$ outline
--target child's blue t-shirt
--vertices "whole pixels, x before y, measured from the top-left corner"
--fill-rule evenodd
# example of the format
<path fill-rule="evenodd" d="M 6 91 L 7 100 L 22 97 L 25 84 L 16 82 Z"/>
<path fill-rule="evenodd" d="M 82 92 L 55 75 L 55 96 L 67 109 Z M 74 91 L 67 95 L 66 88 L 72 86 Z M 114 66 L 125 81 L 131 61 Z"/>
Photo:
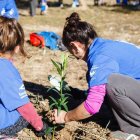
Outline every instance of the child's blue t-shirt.
<path fill-rule="evenodd" d="M 19 17 L 18 9 L 17 8 L 14 0 L 0 0 L 0 15 L 5 17 L 18 19 Z"/>
<path fill-rule="evenodd" d="M 29 99 L 26 93 L 24 85 L 20 75 L 16 68 L 13 65 L 10 61 L 6 59 L 0 58 L 0 129 L 2 129 L 12 125 L 19 119 L 20 115 L 18 111 L 16 109 L 21 106 L 22 106 L 27 103 L 29 103 Z"/>
<path fill-rule="evenodd" d="M 108 77 L 111 75 L 109 74 L 116 73 L 123 74 L 131 77 L 137 80 L 140 80 L 140 47 L 139 49 L 136 45 L 126 42 L 116 41 L 99 38 L 96 38 L 93 42 L 89 48 L 88 53 L 87 60 L 88 70 L 88 74 L 87 76 L 89 88 L 96 85 L 99 85 L 107 83 Z"/>

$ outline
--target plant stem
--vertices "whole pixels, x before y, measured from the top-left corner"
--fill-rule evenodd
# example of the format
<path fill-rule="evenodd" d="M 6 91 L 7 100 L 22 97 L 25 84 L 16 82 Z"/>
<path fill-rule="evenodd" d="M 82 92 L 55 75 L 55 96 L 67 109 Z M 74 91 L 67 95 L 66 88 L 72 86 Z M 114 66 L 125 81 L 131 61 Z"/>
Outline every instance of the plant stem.
<path fill-rule="evenodd" d="M 55 126 L 53 126 L 53 131 L 52 140 L 54 140 L 55 128 Z"/>
<path fill-rule="evenodd" d="M 60 97 L 62 100 L 63 88 L 63 72 L 64 74 L 63 68 L 61 72 L 61 76 L 60 89 Z"/>

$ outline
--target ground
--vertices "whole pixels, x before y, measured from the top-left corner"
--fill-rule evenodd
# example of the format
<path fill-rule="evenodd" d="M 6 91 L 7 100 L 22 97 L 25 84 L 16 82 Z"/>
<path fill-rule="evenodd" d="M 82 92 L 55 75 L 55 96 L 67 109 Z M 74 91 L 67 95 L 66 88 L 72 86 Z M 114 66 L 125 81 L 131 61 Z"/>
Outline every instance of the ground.
<path fill-rule="evenodd" d="M 87 0 L 88 6 L 89 7 L 83 8 L 80 7 L 75 9 L 71 7 L 71 0 L 64 0 L 64 8 L 56 7 L 53 0 L 49 1 L 50 6 L 47 11 L 47 14 L 42 16 L 40 15 L 40 11 L 41 10 L 37 9 L 37 13 L 35 17 L 30 17 L 29 12 L 26 6 L 28 6 L 25 0 L 22 5 L 22 0 L 19 7 L 20 17 L 19 21 L 23 27 L 25 32 L 25 42 L 26 40 L 25 48 L 30 58 L 25 60 L 23 59 L 19 59 L 14 62 L 20 72 L 25 84 L 27 92 L 31 100 L 39 113 L 43 116 L 45 112 L 49 111 L 49 100 L 50 93 L 47 93 L 47 88 L 51 86 L 48 80 L 48 74 L 55 74 L 56 72 L 52 64 L 51 59 L 59 61 L 62 53 L 68 53 L 66 52 L 49 50 L 48 48 L 42 49 L 34 47 L 27 43 L 29 39 L 29 34 L 33 32 L 44 31 L 52 31 L 62 36 L 62 32 L 65 22 L 65 18 L 69 16 L 74 11 L 78 12 L 83 20 L 87 21 L 93 25 L 100 36 L 106 38 L 111 39 L 128 41 L 134 43 L 138 46 L 140 46 L 140 11 L 133 7 L 128 7 L 114 6 L 115 1 L 111 0 L 106 0 L 107 5 L 103 6 L 94 6 L 91 0 Z M 95 139 L 97 140 L 101 140 L 114 139 L 109 136 L 110 130 L 106 129 L 112 124 L 109 121 L 104 119 L 105 125 L 107 128 L 103 128 L 91 119 L 83 122 L 72 122 L 65 125 L 64 128 L 56 132 L 55 139 L 60 140 L 91 140 Z M 66 80 L 71 87 L 76 89 L 75 90 L 76 93 L 77 89 L 81 90 L 86 90 L 87 88 L 86 78 L 85 77 L 87 69 L 85 62 L 79 60 L 73 59 L 69 59 L 69 65 L 67 71 L 67 75 Z M 43 138 L 38 138 L 34 135 L 33 131 L 28 128 L 26 128 L 18 134 L 18 138 L 24 140 L 40 140 L 44 139 L 48 140 L 52 139 L 50 135 Z M 69 107 L 73 108 L 74 106 Z M 82 101 L 78 101 L 78 103 Z M 20 56 L 17 57 L 20 58 Z"/>

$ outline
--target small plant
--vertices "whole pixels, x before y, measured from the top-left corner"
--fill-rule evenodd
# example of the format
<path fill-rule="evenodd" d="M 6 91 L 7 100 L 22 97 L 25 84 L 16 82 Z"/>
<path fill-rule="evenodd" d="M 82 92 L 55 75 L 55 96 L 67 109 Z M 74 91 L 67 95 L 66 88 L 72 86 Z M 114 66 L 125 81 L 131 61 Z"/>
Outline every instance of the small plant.
<path fill-rule="evenodd" d="M 65 96 L 70 94 L 66 93 L 69 89 L 70 90 L 66 82 L 64 81 L 66 76 L 66 69 L 68 65 L 68 55 L 64 55 L 64 53 L 61 57 L 61 63 L 59 62 L 57 62 L 53 60 L 51 60 L 56 69 L 58 74 L 59 74 L 59 77 L 51 76 L 49 74 L 49 79 L 50 83 L 55 87 L 50 88 L 56 91 L 58 93 L 59 97 L 58 99 L 54 99 L 54 98 L 50 96 L 50 98 L 51 98 L 53 102 L 50 106 L 50 109 L 54 108 L 54 107 L 58 109 L 58 114 L 63 108 L 63 110 L 68 111 L 67 102 L 68 104 L 67 99 L 69 98 Z"/>
<path fill-rule="evenodd" d="M 66 71 L 68 64 L 68 55 L 64 55 L 64 53 L 61 57 L 61 62 L 57 62 L 51 59 L 52 62 L 55 68 L 56 69 L 59 76 L 59 77 L 54 76 L 50 75 L 49 74 L 48 78 L 50 82 L 50 83 L 54 86 L 50 88 L 49 91 L 52 90 L 54 90 L 57 94 L 58 92 L 59 98 L 55 99 L 54 97 L 50 96 L 50 97 L 52 101 L 51 106 L 50 104 L 50 109 L 54 109 L 54 108 L 58 109 L 58 115 L 62 109 L 63 110 L 68 111 L 68 109 L 67 105 L 68 101 L 67 102 L 68 96 L 66 95 L 70 95 L 66 92 L 69 91 L 70 91 L 70 90 L 67 83 L 65 81 L 66 75 Z M 54 134 L 55 130 L 57 127 L 55 124 L 51 130 L 53 133 L 52 139 L 54 139 Z"/>

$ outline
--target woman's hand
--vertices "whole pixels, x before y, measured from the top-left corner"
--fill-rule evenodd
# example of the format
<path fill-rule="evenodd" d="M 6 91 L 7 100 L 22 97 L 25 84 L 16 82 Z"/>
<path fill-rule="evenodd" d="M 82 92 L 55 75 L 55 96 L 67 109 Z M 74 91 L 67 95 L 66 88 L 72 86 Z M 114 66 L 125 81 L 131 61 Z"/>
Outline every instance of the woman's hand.
<path fill-rule="evenodd" d="M 56 109 L 54 109 L 53 113 L 51 115 L 51 122 L 52 120 L 54 124 L 58 123 L 60 124 L 72 121 L 76 121 L 80 120 L 85 119 L 91 116 L 92 115 L 88 112 L 87 111 L 84 106 L 84 101 L 83 103 L 74 109 L 67 112 L 62 110 L 58 113 L 58 110 Z"/>
<path fill-rule="evenodd" d="M 60 124 L 66 123 L 65 119 L 67 112 L 62 110 L 58 113 L 58 111 L 59 110 L 55 109 L 54 108 L 51 119 L 54 125 L 55 124 L 57 123 Z"/>

